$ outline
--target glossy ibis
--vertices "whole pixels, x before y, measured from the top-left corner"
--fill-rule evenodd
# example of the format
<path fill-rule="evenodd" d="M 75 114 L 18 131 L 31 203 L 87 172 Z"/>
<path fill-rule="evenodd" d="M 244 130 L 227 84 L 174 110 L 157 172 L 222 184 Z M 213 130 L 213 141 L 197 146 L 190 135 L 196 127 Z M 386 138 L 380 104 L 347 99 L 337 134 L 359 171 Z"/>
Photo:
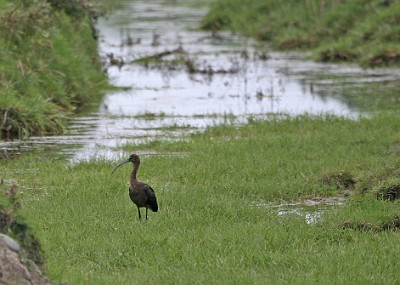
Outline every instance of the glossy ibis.
<path fill-rule="evenodd" d="M 154 190 L 148 185 L 144 183 L 138 181 L 136 177 L 140 162 L 139 156 L 133 153 L 129 158 L 129 159 L 123 162 L 116 166 L 112 172 L 113 174 L 116 169 L 125 164 L 131 162 L 133 163 L 133 170 L 131 174 L 130 179 L 129 195 L 132 202 L 138 207 L 139 221 L 141 218 L 140 207 L 146 207 L 146 221 L 148 218 L 148 207 L 154 212 L 158 212 L 158 206 Z"/>

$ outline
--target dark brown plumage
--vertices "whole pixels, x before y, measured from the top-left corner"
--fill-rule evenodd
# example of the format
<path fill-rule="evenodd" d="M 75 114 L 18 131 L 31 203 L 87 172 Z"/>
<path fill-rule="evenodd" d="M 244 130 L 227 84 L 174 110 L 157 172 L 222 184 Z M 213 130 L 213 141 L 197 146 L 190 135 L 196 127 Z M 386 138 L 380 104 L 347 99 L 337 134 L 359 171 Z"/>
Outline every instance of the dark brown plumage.
<path fill-rule="evenodd" d="M 141 215 L 140 210 L 141 206 L 146 208 L 146 221 L 148 218 L 148 207 L 154 212 L 158 212 L 158 206 L 154 190 L 148 185 L 144 183 L 138 181 L 136 177 L 140 162 L 139 156 L 133 153 L 129 158 L 129 159 L 121 163 L 115 167 L 112 173 L 119 167 L 127 163 L 132 162 L 133 164 L 133 170 L 131 174 L 130 179 L 129 195 L 132 202 L 136 205 L 138 209 L 139 219 L 141 219 Z"/>

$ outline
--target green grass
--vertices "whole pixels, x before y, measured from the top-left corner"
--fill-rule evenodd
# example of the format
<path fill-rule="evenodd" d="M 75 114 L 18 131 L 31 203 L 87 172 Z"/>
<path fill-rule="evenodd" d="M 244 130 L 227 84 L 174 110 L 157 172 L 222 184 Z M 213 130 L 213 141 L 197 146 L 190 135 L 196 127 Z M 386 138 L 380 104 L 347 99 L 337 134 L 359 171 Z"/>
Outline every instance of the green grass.
<path fill-rule="evenodd" d="M 215 31 L 227 29 L 237 31 L 249 36 L 268 42 L 271 46 L 277 49 L 310 49 L 314 51 L 314 57 L 324 61 L 353 61 L 365 66 L 371 66 L 400 65 L 400 46 L 399 29 L 400 3 L 396 1 L 386 1 L 348 0 L 344 1 L 306 0 L 298 1 L 294 0 L 286 1 L 260 0 L 256 1 L 252 0 L 213 0 L 210 6 L 210 11 L 203 21 L 202 28 Z M 387 6 L 384 2 L 388 2 Z"/>
<path fill-rule="evenodd" d="M 70 5 L 56 1 L 39 0 L 35 1 L 7 1 L 3 0 L 0 5 L 5 8 L 0 10 L 0 59 L 2 63 L 0 67 L 1 80 L 0 95 L 0 138 L 15 137 L 26 137 L 32 135 L 52 134 L 62 132 L 66 116 L 93 101 L 98 101 L 102 95 L 100 90 L 106 86 L 106 77 L 102 70 L 102 66 L 97 53 L 97 42 L 94 37 L 90 15 L 91 10 L 84 10 L 83 4 L 84 0 L 77 1 Z M 59 3 L 60 7 L 53 7 L 50 3 Z"/>
<path fill-rule="evenodd" d="M 400 249 L 398 231 L 388 231 L 380 227 L 399 216 L 398 202 L 390 203 L 375 199 L 375 193 L 382 186 L 392 183 L 399 183 L 400 158 L 398 154 L 400 118 L 392 115 L 381 115 L 373 118 L 354 121 L 331 117 L 304 117 L 260 122 L 251 120 L 246 126 L 221 126 L 210 128 L 204 133 L 194 135 L 186 142 L 171 142 L 161 141 L 126 147 L 127 153 L 133 152 L 144 153 L 156 150 L 160 155 L 141 155 L 142 162 L 138 177 L 155 189 L 160 208 L 158 213 L 150 213 L 148 222 L 138 221 L 136 208 L 128 198 L 128 178 L 131 168 L 126 165 L 111 176 L 111 171 L 117 163 L 100 160 L 68 165 L 63 161 L 26 156 L 19 160 L 5 161 L 0 167 L 0 171 L 5 178 L 16 179 L 23 191 L 19 196 L 22 206 L 22 212 L 43 247 L 48 277 L 55 281 L 67 280 L 74 284 L 287 284 L 396 284 L 398 280 L 398 253 Z M 336 207 L 317 224 L 307 225 L 304 217 L 293 214 L 278 216 L 276 209 L 255 205 L 264 203 L 299 200 L 319 196 L 338 196 L 342 190 L 335 179 L 341 173 L 352 176 L 357 183 L 345 206 Z M 356 225 L 372 224 L 377 230 L 362 229 Z"/>

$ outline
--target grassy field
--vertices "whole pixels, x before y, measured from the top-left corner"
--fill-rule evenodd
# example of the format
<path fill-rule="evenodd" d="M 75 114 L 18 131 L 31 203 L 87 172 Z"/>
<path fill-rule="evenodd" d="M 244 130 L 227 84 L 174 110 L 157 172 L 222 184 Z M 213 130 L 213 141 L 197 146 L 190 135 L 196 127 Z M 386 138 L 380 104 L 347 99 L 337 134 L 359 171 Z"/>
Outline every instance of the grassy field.
<path fill-rule="evenodd" d="M 111 171 L 119 161 L 98 160 L 71 164 L 60 158 L 25 154 L 15 159 L 1 161 L 0 170 L 0 191 L 10 193 L 10 184 L 18 183 L 18 194 L 0 195 L 0 213 L 9 215 L 22 230 L 10 229 L 7 233 L 20 241 L 29 255 L 40 264 L 44 260 L 45 273 L 56 284 L 64 281 L 77 284 L 398 284 L 400 201 L 390 202 L 376 199 L 377 192 L 391 185 L 400 185 L 400 117 L 393 113 L 355 120 L 330 117 L 313 117 L 305 116 L 258 121 L 251 120 L 244 126 L 216 126 L 180 142 L 155 141 L 144 144 L 123 146 L 127 154 L 137 152 L 143 161 L 137 178 L 155 188 L 160 208 L 158 213 L 149 212 L 149 221 L 138 221 L 136 208 L 128 198 L 128 178 L 132 166 L 124 166 L 111 176 Z M 63 5 L 61 0 L 22 2 L 0 0 L 0 8 L 5 16 L 0 20 L 10 28 L 0 30 L 1 45 L 9 48 L 0 50 L 2 87 L 0 97 L 0 119 L 2 131 L 8 130 L 4 122 L 19 123 L 18 135 L 52 132 L 62 129 L 63 116 L 85 102 L 102 83 L 104 75 L 99 72 L 99 63 L 89 57 L 97 52 L 88 16 L 77 14 L 78 22 L 67 13 L 75 13 L 68 6 L 54 7 L 58 10 L 48 14 L 51 3 Z M 391 23 L 397 19 L 398 3 L 394 1 L 387 10 L 384 2 L 348 1 L 265 1 L 229 1 L 229 6 L 219 0 L 204 22 L 205 27 L 216 30 L 230 28 L 271 42 L 278 48 L 313 48 L 321 55 L 334 38 L 332 60 L 341 59 L 352 60 L 375 65 L 379 49 L 386 52 L 391 44 L 395 52 L 389 64 L 396 63 L 397 45 L 391 34 Z M 306 200 L 321 201 L 324 197 L 346 198 L 345 205 L 306 206 Z M 338 52 L 345 57 L 334 58 L 337 47 L 349 48 L 350 54 Z M 24 18 L 31 14 L 38 23 L 33 30 Z M 353 39 L 367 36 L 366 45 L 356 45 Z M 265 14 L 276 17 L 270 26 L 266 24 Z M 30 120 L 38 124 L 35 131 L 28 128 Z M 43 254 L 37 254 L 36 239 L 40 242 Z M 306 216 L 311 213 L 317 221 L 310 224 Z M 29 5 L 13 13 L 9 12 L 18 5 Z M 372 21 L 363 15 L 370 14 L 375 13 Z M 354 22 L 354 30 L 343 30 Z M 311 30 L 315 31 L 315 38 L 308 38 Z"/>
<path fill-rule="evenodd" d="M 0 3 L 0 67 L 1 80 L 0 95 L 0 139 L 36 135 L 60 133 L 63 129 L 66 116 L 85 105 L 98 101 L 101 96 L 100 90 L 108 84 L 97 51 L 97 43 L 93 31 L 93 19 L 95 11 L 83 0 L 76 1 L 69 3 L 53 0 L 19 1 L 3 0 Z"/>
<path fill-rule="evenodd" d="M 388 1 L 348 0 L 344 1 L 328 0 L 300 0 L 279 1 L 269 0 L 213 0 L 211 6 L 211 10 L 204 20 L 202 27 L 216 32 L 220 30 L 233 30 L 267 42 L 273 47 L 280 50 L 285 49 L 298 49 L 313 50 L 315 58 L 325 61 L 353 61 L 365 66 L 371 66 L 400 65 L 400 41 L 399 34 L 400 1 Z"/>
<path fill-rule="evenodd" d="M 382 187 L 399 183 L 400 155 L 400 118 L 392 115 L 380 115 L 374 118 L 355 121 L 329 117 L 304 117 L 260 122 L 251 120 L 246 126 L 219 126 L 208 129 L 205 133 L 193 135 L 186 142 L 169 142 L 159 141 L 141 145 L 125 146 L 127 154 L 135 152 L 141 155 L 142 164 L 138 176 L 139 180 L 149 183 L 155 189 L 160 208 L 158 213 L 149 212 L 149 222 L 138 220 L 136 208 L 128 198 L 128 177 L 132 167 L 124 166 L 111 176 L 111 171 L 118 161 L 112 162 L 101 160 L 68 165 L 62 160 L 25 156 L 21 159 L 6 161 L 0 165 L 0 172 L 5 178 L 17 181 L 22 192 L 18 198 L 22 205 L 21 213 L 42 245 L 46 262 L 46 272 L 53 281 L 68 281 L 74 284 L 320 284 L 398 284 L 399 234 L 396 225 L 399 214 L 398 202 L 376 200 L 376 192 Z M 307 224 L 304 216 L 293 213 L 279 215 L 275 206 L 286 201 L 300 201 L 316 197 L 341 197 L 344 191 L 352 191 L 345 205 L 332 207 L 316 224 Z M 151 151 L 157 151 L 158 155 L 144 155 Z M 344 182 L 355 181 L 354 188 Z M 308 207 L 308 211 L 316 211 L 315 207 Z"/>

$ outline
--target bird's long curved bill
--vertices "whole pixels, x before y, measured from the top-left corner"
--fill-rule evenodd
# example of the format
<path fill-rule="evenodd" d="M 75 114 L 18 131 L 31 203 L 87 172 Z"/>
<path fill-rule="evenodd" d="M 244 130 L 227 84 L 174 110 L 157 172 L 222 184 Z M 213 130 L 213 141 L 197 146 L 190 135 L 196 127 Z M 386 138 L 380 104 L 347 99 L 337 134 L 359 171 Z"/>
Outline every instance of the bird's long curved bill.
<path fill-rule="evenodd" d="M 130 162 L 131 161 L 127 160 L 123 162 L 118 165 L 113 169 L 112 174 L 113 174 L 116 169 L 125 164 Z"/>

